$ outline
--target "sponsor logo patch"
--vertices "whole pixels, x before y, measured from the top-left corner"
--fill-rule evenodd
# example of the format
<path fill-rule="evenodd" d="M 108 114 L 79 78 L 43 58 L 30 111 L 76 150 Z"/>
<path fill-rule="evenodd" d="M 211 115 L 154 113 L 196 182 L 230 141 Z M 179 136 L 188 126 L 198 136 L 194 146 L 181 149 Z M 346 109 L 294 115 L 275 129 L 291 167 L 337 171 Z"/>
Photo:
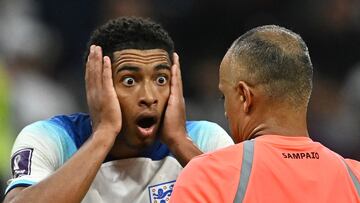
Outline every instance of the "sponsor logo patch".
<path fill-rule="evenodd" d="M 13 178 L 17 178 L 26 175 L 30 175 L 31 171 L 31 161 L 33 150 L 32 148 L 24 148 L 14 153 L 14 154 L 11 159 L 11 165 Z"/>
<path fill-rule="evenodd" d="M 166 203 L 170 201 L 170 197 L 172 193 L 175 182 L 175 181 L 176 180 L 172 181 L 155 185 L 151 186 L 148 187 L 149 190 L 150 200 L 151 203 Z"/>

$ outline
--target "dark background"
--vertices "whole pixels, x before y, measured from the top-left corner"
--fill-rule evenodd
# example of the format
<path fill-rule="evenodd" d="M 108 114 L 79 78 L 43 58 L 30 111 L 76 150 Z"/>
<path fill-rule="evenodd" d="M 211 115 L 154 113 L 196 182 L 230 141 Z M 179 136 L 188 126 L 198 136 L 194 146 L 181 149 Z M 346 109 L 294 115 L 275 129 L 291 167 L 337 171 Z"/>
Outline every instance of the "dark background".
<path fill-rule="evenodd" d="M 360 160 L 360 50 L 360 0 L 304 0 L 300 1 L 286 0 L 245 0 L 221 1 L 209 0 L 205 1 L 145 0 L 79 0 L 75 1 L 65 0 L 0 0 L 0 69 L 3 73 L 0 77 L 8 81 L 9 90 L 2 94 L 10 98 L 7 102 L 8 115 L 4 127 L 9 130 L 0 135 L 8 141 L 2 143 L 3 148 L 9 150 L 17 133 L 27 124 L 60 113 L 70 113 L 76 111 L 87 111 L 83 77 L 84 71 L 82 62 L 85 46 L 91 31 L 111 18 L 128 15 L 148 17 L 162 24 L 175 41 L 176 50 L 180 55 L 188 119 L 204 119 L 214 121 L 229 130 L 223 114 L 223 106 L 217 86 L 219 65 L 224 54 L 235 39 L 248 30 L 259 25 L 274 24 L 286 27 L 301 35 L 308 46 L 314 67 L 314 88 L 309 110 L 309 128 L 312 139 L 319 141 L 346 157 Z M 8 169 L 3 165 L 1 174 L 4 180 L 8 178 Z M 8 159 L 6 154 L 0 154 L 4 160 Z"/>

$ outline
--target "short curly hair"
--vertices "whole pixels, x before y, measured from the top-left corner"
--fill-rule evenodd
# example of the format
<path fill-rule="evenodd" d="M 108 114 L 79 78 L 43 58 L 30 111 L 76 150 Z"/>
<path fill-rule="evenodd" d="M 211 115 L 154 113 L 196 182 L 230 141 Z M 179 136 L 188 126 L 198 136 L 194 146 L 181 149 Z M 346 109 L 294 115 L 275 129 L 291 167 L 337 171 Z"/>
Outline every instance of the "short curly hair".
<path fill-rule="evenodd" d="M 174 43 L 169 34 L 165 31 L 161 25 L 151 20 L 138 17 L 120 17 L 115 19 L 109 20 L 108 22 L 94 30 L 88 42 L 84 56 L 84 60 L 85 64 L 89 53 L 90 46 L 94 44 L 102 47 L 103 53 L 104 56 L 108 56 L 113 60 L 113 52 L 128 49 L 137 49 L 141 50 L 154 49 L 161 49 L 166 50 L 169 56 L 172 61 L 172 55 L 174 51 Z"/>

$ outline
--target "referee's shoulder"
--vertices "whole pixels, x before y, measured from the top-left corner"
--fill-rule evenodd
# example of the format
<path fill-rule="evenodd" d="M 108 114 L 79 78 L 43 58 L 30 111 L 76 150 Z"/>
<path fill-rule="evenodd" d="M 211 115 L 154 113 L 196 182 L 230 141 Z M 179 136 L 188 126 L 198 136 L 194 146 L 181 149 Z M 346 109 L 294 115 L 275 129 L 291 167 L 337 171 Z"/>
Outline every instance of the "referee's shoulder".
<path fill-rule="evenodd" d="M 350 159 L 345 159 L 345 161 L 352 170 L 358 179 L 360 180 L 360 162 L 356 160 Z"/>
<path fill-rule="evenodd" d="M 218 164 L 220 163 L 224 165 L 231 165 L 236 164 L 241 161 L 243 152 L 243 143 L 239 143 L 233 145 L 216 150 L 211 152 L 205 153 L 196 157 L 191 160 L 189 164 L 194 165 L 195 165 L 199 164 L 203 166 L 207 165 Z"/>

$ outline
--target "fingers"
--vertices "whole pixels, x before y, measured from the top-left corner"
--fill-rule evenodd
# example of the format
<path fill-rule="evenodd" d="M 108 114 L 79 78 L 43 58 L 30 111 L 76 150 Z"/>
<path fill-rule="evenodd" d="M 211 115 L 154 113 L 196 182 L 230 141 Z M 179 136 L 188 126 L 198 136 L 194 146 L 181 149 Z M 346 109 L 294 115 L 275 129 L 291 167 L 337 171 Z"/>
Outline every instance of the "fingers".
<path fill-rule="evenodd" d="M 103 64 L 102 50 L 100 46 L 96 46 L 95 48 L 94 57 L 94 63 L 93 76 L 94 82 L 97 87 L 101 87 L 102 80 Z"/>
<path fill-rule="evenodd" d="M 89 50 L 89 54 L 87 59 L 85 73 L 86 89 L 89 89 L 88 85 L 89 86 L 91 82 L 90 77 L 91 79 L 91 75 L 90 72 L 91 72 L 93 68 L 92 65 L 90 58 L 92 58 L 94 53 L 94 49 L 95 45 L 91 45 Z"/>
<path fill-rule="evenodd" d="M 103 67 L 102 68 L 103 62 L 102 55 L 102 51 L 100 46 L 92 45 L 91 44 L 88 59 L 86 65 L 86 74 L 85 72 L 86 85 L 87 89 L 92 89 L 97 87 L 101 87 Z"/>
<path fill-rule="evenodd" d="M 112 72 L 111 65 L 111 61 L 109 57 L 108 56 L 104 56 L 103 59 L 103 84 L 105 88 L 106 89 L 113 88 Z"/>
<path fill-rule="evenodd" d="M 174 53 L 173 55 L 174 63 L 171 69 L 172 78 L 171 79 L 171 93 L 177 95 L 181 97 L 183 96 L 183 91 L 181 73 L 179 59 L 179 55 L 178 57 L 177 53 Z"/>

